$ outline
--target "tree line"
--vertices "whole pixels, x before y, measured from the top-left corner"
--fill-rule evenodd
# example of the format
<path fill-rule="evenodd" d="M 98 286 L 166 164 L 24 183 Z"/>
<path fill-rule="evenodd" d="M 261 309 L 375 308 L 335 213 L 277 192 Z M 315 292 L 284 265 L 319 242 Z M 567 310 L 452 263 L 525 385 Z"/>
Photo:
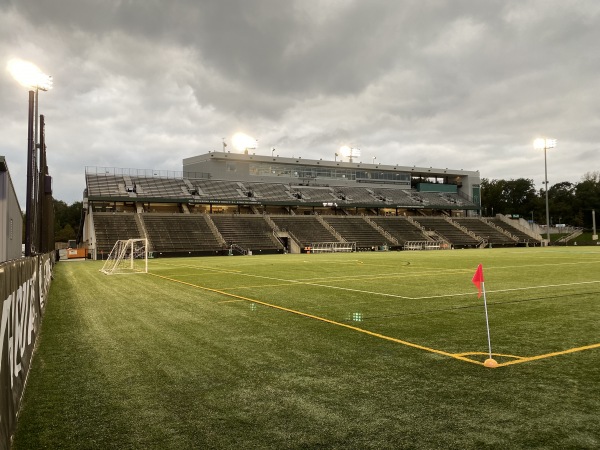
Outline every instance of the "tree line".
<path fill-rule="evenodd" d="M 536 190 L 532 179 L 521 178 L 508 180 L 482 178 L 481 183 L 482 215 L 491 216 L 496 214 L 517 215 L 540 224 L 546 224 L 546 216 L 545 189 Z M 565 224 L 587 228 L 592 228 L 592 208 L 596 211 L 600 220 L 600 171 L 586 173 L 578 183 L 562 182 L 550 186 L 548 193 L 550 217 L 550 225 Z"/>

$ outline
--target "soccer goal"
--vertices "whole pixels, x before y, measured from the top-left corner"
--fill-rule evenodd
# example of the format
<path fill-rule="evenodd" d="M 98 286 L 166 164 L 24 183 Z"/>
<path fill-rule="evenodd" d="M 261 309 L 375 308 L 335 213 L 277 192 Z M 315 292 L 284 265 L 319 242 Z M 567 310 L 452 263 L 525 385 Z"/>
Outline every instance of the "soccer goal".
<path fill-rule="evenodd" d="M 116 274 L 147 273 L 148 269 L 148 246 L 147 239 L 129 239 L 127 240 L 118 240 L 111 251 L 101 270 L 104 273 L 108 275 Z"/>

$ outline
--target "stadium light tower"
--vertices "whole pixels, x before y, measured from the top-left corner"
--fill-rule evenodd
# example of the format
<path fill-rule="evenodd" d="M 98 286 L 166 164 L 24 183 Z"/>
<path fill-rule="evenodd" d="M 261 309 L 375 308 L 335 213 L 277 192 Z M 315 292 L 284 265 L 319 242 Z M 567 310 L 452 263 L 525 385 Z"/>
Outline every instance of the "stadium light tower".
<path fill-rule="evenodd" d="M 38 136 L 38 108 L 39 90 L 46 91 L 52 88 L 52 77 L 45 74 L 34 64 L 29 62 L 17 59 L 11 59 L 8 63 L 7 68 L 13 77 L 23 86 L 29 89 L 28 135 L 27 166 L 26 231 L 25 256 L 32 256 L 33 219 L 35 204 L 34 206 L 33 199 L 37 191 L 35 184 L 35 180 L 37 177 L 37 158 Z M 32 125 L 35 119 L 35 127 Z"/>
<path fill-rule="evenodd" d="M 546 216 L 546 220 L 547 234 L 548 246 L 550 243 L 550 226 L 549 203 L 548 191 L 547 164 L 547 149 L 556 147 L 556 139 L 539 138 L 534 140 L 534 149 L 540 150 L 543 149 L 544 151 L 545 178 L 544 185 L 545 183 L 545 196 Z"/>

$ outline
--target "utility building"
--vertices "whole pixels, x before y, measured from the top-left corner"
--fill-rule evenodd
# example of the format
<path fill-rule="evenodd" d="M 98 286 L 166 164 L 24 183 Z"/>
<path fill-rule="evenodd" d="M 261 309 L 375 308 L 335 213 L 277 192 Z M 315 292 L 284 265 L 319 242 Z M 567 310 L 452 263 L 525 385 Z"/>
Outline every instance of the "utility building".
<path fill-rule="evenodd" d="M 4 156 L 0 156 L 0 263 L 10 260 L 22 257 L 22 237 L 23 223 L 22 214 L 10 175 L 6 161 Z"/>

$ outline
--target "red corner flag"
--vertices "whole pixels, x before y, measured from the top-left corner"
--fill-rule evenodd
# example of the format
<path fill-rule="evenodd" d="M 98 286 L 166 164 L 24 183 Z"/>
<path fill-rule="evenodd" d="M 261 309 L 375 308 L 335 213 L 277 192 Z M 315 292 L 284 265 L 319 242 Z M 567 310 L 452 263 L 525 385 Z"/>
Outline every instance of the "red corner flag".
<path fill-rule="evenodd" d="M 480 298 L 482 293 L 481 284 L 483 281 L 484 283 L 483 269 L 481 264 L 479 264 L 475 273 L 472 279 L 473 284 L 477 287 L 478 291 L 478 298 Z"/>

